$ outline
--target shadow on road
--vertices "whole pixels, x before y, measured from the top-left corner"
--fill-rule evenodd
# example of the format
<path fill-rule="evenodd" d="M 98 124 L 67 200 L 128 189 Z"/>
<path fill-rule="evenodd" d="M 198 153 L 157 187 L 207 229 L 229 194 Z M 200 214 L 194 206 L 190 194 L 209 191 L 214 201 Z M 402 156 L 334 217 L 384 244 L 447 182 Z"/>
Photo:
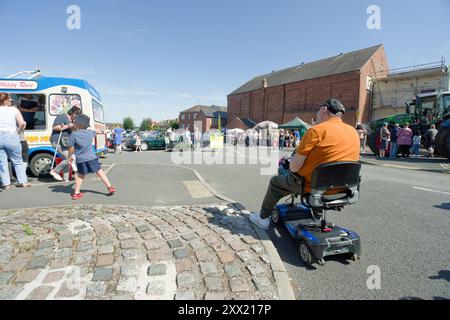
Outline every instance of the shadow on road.
<path fill-rule="evenodd" d="M 390 157 L 384 158 L 377 157 L 373 155 L 364 155 L 363 153 L 362 157 L 364 160 L 364 158 L 368 160 L 387 161 L 392 161 L 397 162 L 415 164 L 413 163 L 434 164 L 448 163 L 448 159 L 444 158 L 430 158 L 426 157 L 412 158 L 403 158 L 399 157 L 395 159 L 389 158 Z"/>
<path fill-rule="evenodd" d="M 423 301 L 428 300 L 430 299 L 425 299 L 417 297 L 404 297 L 399 299 L 399 300 L 410 301 Z M 449 301 L 449 299 L 444 297 L 433 297 L 432 300 L 439 301 Z"/>
<path fill-rule="evenodd" d="M 447 280 L 445 281 L 450 282 L 450 271 L 448 270 L 443 270 L 439 271 L 439 272 L 437 276 L 428 277 L 430 278 L 428 279 L 437 280 Z"/>
<path fill-rule="evenodd" d="M 217 208 L 206 207 L 201 208 L 208 214 L 206 219 L 208 223 L 214 224 L 222 228 L 228 230 L 232 234 L 239 235 L 243 237 L 249 236 L 255 239 L 255 240 L 259 240 L 256 232 L 255 232 L 250 224 L 250 222 L 245 216 L 241 215 L 228 215 L 221 210 Z M 235 204 L 223 204 L 232 210 L 236 210 Z"/>
<path fill-rule="evenodd" d="M 320 267 L 310 266 L 305 265 L 301 259 L 298 246 L 295 240 L 291 236 L 285 228 L 277 226 L 269 229 L 268 233 L 274 244 L 283 262 L 291 265 L 295 267 L 301 267 L 306 269 L 312 271 L 320 269 Z M 337 256 L 331 256 L 323 258 L 326 262 L 330 261 L 337 262 L 343 265 L 351 265 L 350 256 L 342 255 Z"/>
<path fill-rule="evenodd" d="M 58 186 L 52 186 L 48 188 L 54 193 L 59 193 L 71 195 L 72 194 L 74 189 L 70 186 L 56 185 Z M 106 193 L 90 190 L 86 190 L 82 189 L 81 192 L 86 194 L 87 193 L 92 194 L 96 194 L 106 196 L 112 196 L 108 193 Z"/>
<path fill-rule="evenodd" d="M 434 208 L 446 210 L 450 210 L 450 203 L 442 203 L 441 205 L 437 205 L 433 206 Z"/>

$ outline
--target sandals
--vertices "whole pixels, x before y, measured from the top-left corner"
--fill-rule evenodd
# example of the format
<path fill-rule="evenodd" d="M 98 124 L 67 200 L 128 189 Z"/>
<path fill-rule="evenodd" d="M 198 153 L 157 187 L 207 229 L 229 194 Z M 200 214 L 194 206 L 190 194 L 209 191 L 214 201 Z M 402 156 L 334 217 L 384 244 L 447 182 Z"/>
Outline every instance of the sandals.
<path fill-rule="evenodd" d="M 76 194 L 72 194 L 72 200 L 81 200 L 84 194 L 85 193 L 80 193 Z"/>
<path fill-rule="evenodd" d="M 3 191 L 4 189 L 6 191 L 11 189 L 11 185 L 6 185 L 8 186 L 3 186 L 1 187 Z"/>
<path fill-rule="evenodd" d="M 110 187 L 108 187 L 108 189 L 109 195 L 113 195 L 116 191 L 116 189 L 112 186 Z"/>
<path fill-rule="evenodd" d="M 73 201 L 74 200 L 81 200 L 84 195 L 84 193 L 81 193 L 81 192 L 77 194 L 72 194 L 71 196 Z M 108 188 L 109 195 L 113 195 L 116 191 L 116 189 L 112 186 Z"/>
<path fill-rule="evenodd" d="M 27 183 L 23 184 L 18 184 L 17 187 L 20 188 L 30 188 L 31 186 L 31 184 L 30 183 Z"/>

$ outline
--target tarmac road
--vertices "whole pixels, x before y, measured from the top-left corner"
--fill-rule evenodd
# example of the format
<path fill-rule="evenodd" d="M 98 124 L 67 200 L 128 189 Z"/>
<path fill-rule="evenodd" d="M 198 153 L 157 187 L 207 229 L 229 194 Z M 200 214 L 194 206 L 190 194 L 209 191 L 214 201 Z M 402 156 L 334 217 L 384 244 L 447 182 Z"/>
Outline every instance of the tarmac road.
<path fill-rule="evenodd" d="M 450 175 L 373 166 L 363 166 L 363 177 L 360 202 L 345 209 L 340 213 L 329 212 L 328 218 L 334 223 L 351 229 L 359 233 L 362 240 L 363 253 L 360 261 L 356 262 L 329 258 L 325 267 L 307 268 L 300 262 L 296 244 L 283 228 L 271 228 L 269 233 L 289 273 L 297 299 L 450 299 L 450 250 L 449 246 L 450 224 Z M 220 171 L 213 166 L 194 166 L 214 188 L 223 194 L 241 203 L 249 210 L 258 210 L 271 176 L 261 176 L 257 165 L 244 165 L 242 166 L 222 166 Z M 379 266 L 381 273 L 381 290 L 369 290 L 367 284 L 369 266 Z"/>
<path fill-rule="evenodd" d="M 374 166 L 363 166 L 363 177 L 360 202 L 345 209 L 340 213 L 329 213 L 330 221 L 358 232 L 362 238 L 363 253 L 360 261 L 354 262 L 341 259 L 328 259 L 325 267 L 307 268 L 301 263 L 296 244 L 282 228 L 270 228 L 269 233 L 287 269 L 297 299 L 450 299 L 450 250 L 449 246 L 450 224 L 450 175 Z M 119 191 L 114 197 L 106 197 L 101 182 L 88 181 L 85 188 L 89 191 L 84 198 L 85 203 L 109 203 L 153 206 L 216 203 L 220 201 L 203 190 L 198 190 L 190 184 L 197 179 L 191 171 L 172 166 L 171 153 L 153 152 L 125 153 L 121 155 L 110 155 L 102 161 L 105 166 L 116 164 L 108 174 Z M 251 211 L 258 210 L 270 179 L 271 175 L 261 175 L 261 169 L 267 165 L 252 164 L 256 158 L 237 151 L 236 156 L 240 165 L 185 165 L 198 171 L 207 182 L 220 193 L 239 202 Z M 0 208 L 35 207 L 71 204 L 69 188 L 53 183 L 25 190 L 14 190 L 0 193 Z M 379 266 L 381 273 L 381 290 L 367 289 L 368 270 L 369 266 Z"/>

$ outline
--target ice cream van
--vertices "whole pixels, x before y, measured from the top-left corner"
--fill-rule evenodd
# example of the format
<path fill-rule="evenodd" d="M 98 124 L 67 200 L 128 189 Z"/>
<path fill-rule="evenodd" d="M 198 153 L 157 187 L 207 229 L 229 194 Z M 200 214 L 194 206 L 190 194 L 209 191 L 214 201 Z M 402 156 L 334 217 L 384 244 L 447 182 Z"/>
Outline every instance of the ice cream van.
<path fill-rule="evenodd" d="M 91 121 L 90 128 L 96 130 L 97 134 L 93 142 L 93 147 L 96 153 L 100 155 L 107 152 L 104 115 L 104 110 L 99 92 L 85 80 L 79 79 L 52 77 L 43 76 L 39 71 L 23 71 L 5 78 L 0 78 L 0 92 L 6 92 L 10 94 L 15 106 L 20 110 L 27 124 L 25 136 L 29 146 L 29 167 L 32 174 L 37 177 L 47 176 L 50 171 L 55 150 L 50 143 L 50 139 L 53 123 L 57 115 L 67 112 L 73 106 L 79 106 L 83 113 L 90 117 Z"/>

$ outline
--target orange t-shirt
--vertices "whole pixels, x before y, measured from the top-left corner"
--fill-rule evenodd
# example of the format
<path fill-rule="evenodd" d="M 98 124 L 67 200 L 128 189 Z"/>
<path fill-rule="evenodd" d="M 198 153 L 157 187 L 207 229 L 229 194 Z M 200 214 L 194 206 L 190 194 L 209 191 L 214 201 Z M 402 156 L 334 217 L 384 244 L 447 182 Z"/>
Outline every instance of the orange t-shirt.
<path fill-rule="evenodd" d="M 300 155 L 307 156 L 304 164 L 298 173 L 305 178 L 305 191 L 310 193 L 310 186 L 312 173 L 319 165 L 332 162 L 351 161 L 358 161 L 360 156 L 360 141 L 356 130 L 352 127 L 346 124 L 339 118 L 332 118 L 324 122 L 314 126 L 307 131 L 296 151 Z"/>

